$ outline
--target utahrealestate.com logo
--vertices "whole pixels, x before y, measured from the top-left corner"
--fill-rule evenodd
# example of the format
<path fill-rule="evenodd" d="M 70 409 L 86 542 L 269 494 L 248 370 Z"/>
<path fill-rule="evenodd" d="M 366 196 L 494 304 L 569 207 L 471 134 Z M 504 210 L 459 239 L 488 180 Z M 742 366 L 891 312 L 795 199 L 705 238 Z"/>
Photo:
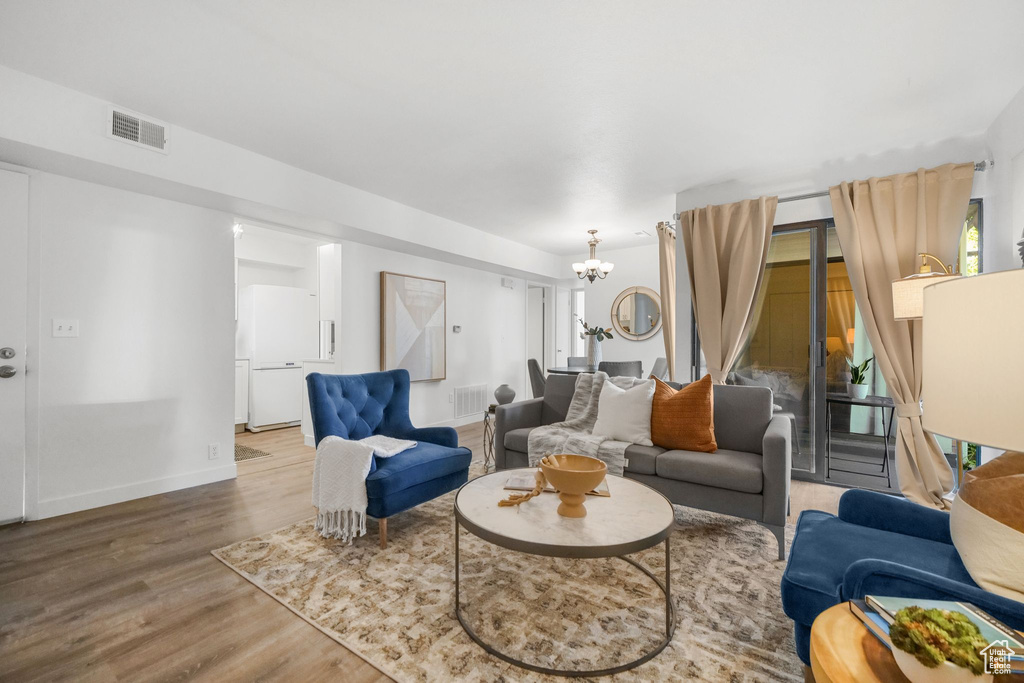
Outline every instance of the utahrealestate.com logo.
<path fill-rule="evenodd" d="M 981 651 L 985 661 L 984 674 L 1011 674 L 1011 658 L 1013 651 L 1006 640 L 998 640 L 991 643 Z"/>

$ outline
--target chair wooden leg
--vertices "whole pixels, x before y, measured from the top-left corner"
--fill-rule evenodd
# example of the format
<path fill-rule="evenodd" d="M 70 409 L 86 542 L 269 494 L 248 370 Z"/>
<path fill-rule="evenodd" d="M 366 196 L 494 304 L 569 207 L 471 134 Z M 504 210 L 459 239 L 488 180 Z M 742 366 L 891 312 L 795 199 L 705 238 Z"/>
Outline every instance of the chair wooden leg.
<path fill-rule="evenodd" d="M 379 525 L 380 549 L 386 549 L 387 543 L 387 518 L 383 518 L 378 520 Z"/>

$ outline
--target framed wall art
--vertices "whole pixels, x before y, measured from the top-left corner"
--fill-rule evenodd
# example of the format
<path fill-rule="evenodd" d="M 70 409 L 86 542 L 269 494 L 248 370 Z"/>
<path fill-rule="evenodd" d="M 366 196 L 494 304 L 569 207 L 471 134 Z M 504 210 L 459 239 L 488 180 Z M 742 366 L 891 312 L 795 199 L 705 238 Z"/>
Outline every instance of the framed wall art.
<path fill-rule="evenodd" d="M 440 381 L 446 378 L 446 281 L 381 271 L 380 276 L 380 354 L 382 370 L 404 369 L 409 370 L 411 381 Z"/>

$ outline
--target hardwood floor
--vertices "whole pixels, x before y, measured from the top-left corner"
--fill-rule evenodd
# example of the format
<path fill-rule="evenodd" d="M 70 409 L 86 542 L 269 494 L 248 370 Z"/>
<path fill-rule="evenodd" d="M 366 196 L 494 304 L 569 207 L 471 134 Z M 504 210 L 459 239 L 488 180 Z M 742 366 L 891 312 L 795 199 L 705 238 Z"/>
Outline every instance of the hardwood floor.
<path fill-rule="evenodd" d="M 239 434 L 236 441 L 273 453 L 273 457 L 238 463 L 238 479 L 179 491 L 55 518 L 0 528 L 0 681 L 104 680 L 316 680 L 375 681 L 388 679 L 371 666 L 287 610 L 209 555 L 211 550 L 313 516 L 310 493 L 314 451 L 304 445 L 297 428 L 254 434 Z M 803 482 L 793 482 L 792 519 L 804 508 L 835 510 L 842 489 Z M 460 427 L 460 441 L 482 459 L 482 425 Z"/>

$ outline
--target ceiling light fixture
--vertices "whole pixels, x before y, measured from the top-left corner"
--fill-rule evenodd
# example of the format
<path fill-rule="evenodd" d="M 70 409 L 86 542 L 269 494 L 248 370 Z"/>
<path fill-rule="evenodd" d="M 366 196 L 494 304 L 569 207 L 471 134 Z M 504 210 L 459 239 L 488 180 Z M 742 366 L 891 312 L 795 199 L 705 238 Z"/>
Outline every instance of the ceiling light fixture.
<path fill-rule="evenodd" d="M 592 236 L 588 242 L 590 251 L 589 258 L 582 262 L 573 263 L 572 267 L 580 280 L 586 278 L 592 283 L 597 279 L 603 279 L 614 269 L 614 264 L 609 262 L 603 262 L 596 257 L 596 246 L 601 240 L 596 237 L 597 230 L 592 229 L 587 232 Z"/>

